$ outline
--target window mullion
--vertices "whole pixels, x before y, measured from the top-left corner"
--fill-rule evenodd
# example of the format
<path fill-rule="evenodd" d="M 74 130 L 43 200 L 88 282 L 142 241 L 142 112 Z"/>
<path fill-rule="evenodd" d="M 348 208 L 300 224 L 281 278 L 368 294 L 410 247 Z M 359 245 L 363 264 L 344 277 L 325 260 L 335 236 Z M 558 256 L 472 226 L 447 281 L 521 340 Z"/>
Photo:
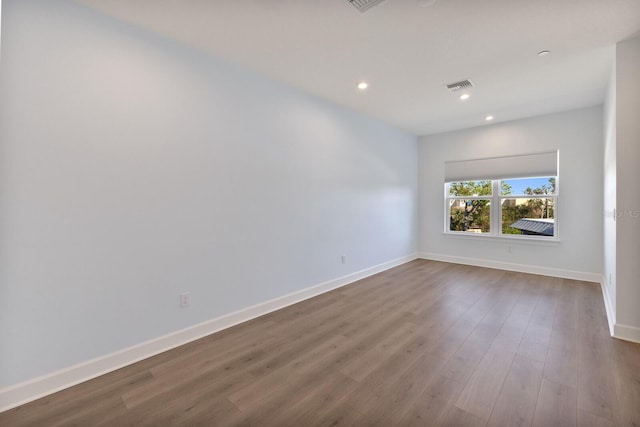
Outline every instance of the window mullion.
<path fill-rule="evenodd" d="M 491 234 L 495 236 L 499 236 L 500 234 L 501 220 L 500 222 L 501 213 L 500 194 L 501 196 L 500 187 L 500 180 L 492 180 L 492 200 L 491 204 L 493 205 L 490 211 L 491 213 Z"/>

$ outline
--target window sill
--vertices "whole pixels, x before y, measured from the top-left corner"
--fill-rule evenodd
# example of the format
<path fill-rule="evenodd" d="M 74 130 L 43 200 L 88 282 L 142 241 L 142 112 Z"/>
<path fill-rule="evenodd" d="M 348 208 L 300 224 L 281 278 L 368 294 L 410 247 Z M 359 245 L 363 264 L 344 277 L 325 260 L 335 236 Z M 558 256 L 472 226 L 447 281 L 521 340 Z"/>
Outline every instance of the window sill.
<path fill-rule="evenodd" d="M 498 236 L 494 235 L 489 235 L 477 233 L 455 233 L 443 232 L 442 234 L 444 237 L 456 239 L 479 239 L 514 244 L 549 246 L 556 246 L 562 243 L 559 238 L 529 237 L 524 237 L 520 235 L 505 236 L 505 235 Z"/>

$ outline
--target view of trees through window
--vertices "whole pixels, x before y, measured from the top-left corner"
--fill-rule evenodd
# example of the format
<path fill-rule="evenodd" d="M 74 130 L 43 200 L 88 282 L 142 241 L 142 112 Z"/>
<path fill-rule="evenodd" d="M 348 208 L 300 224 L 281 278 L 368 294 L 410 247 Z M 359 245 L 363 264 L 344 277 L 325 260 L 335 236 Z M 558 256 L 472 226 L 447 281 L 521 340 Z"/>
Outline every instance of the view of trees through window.
<path fill-rule="evenodd" d="M 464 196 L 473 198 L 456 198 L 450 200 L 450 231 L 457 231 L 485 233 L 490 233 L 491 217 L 491 209 L 492 181 L 488 180 L 476 181 L 449 183 L 449 195 L 459 197 Z"/>
<path fill-rule="evenodd" d="M 501 198 L 502 214 L 502 234 L 525 234 L 522 228 L 515 228 L 511 226 L 523 218 L 533 220 L 530 221 L 533 225 L 532 229 L 537 229 L 541 232 L 545 224 L 551 224 L 551 236 L 553 228 L 555 213 L 556 177 L 546 177 L 546 182 L 534 188 L 530 186 L 523 188 L 520 185 L 518 191 L 513 191 L 513 187 L 517 185 L 518 181 L 525 181 L 523 180 L 512 180 L 502 181 L 503 188 L 507 189 L 501 196 L 515 196 L 507 198 Z M 542 233 L 539 235 L 550 235 Z"/>
<path fill-rule="evenodd" d="M 492 216 L 492 204 L 497 207 L 494 214 L 500 218 L 492 222 L 499 225 L 499 234 L 510 234 L 544 236 L 555 236 L 555 215 L 557 195 L 556 188 L 556 177 L 537 177 L 502 180 L 496 181 L 488 180 L 448 183 L 448 213 L 449 231 L 459 232 L 491 234 Z"/>

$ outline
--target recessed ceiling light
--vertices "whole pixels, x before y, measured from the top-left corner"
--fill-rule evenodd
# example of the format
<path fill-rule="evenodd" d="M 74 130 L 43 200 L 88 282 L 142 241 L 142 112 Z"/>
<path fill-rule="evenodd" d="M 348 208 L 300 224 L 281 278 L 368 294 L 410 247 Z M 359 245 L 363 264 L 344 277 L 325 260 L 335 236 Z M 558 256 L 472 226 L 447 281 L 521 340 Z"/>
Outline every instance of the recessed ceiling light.
<path fill-rule="evenodd" d="M 543 57 L 541 56 L 545 56 L 549 54 L 551 52 L 548 50 L 543 50 L 539 52 L 538 51 L 537 55 Z"/>
<path fill-rule="evenodd" d="M 470 98 L 470 94 L 466 93 L 461 95 L 460 95 L 459 99 L 463 101 L 468 99 Z"/>
<path fill-rule="evenodd" d="M 490 115 L 489 115 L 485 117 L 485 120 L 488 121 L 492 121 L 494 118 L 494 116 Z"/>
<path fill-rule="evenodd" d="M 357 86 L 359 90 L 364 90 L 368 88 L 368 83 L 364 82 L 359 82 Z"/>
<path fill-rule="evenodd" d="M 436 1 L 437 0 L 418 0 L 418 2 L 419 6 L 424 7 L 428 7 L 433 5 Z"/>

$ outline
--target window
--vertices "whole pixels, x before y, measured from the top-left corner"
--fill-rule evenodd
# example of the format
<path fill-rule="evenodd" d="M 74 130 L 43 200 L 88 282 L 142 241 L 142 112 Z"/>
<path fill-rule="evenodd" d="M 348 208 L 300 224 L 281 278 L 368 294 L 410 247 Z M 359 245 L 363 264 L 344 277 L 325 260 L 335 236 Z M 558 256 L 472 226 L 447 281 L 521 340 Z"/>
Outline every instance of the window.
<path fill-rule="evenodd" d="M 501 233 L 550 237 L 555 237 L 555 214 L 557 194 L 556 189 L 556 177 L 535 177 L 537 178 L 504 180 L 500 181 L 501 195 L 500 199 L 501 213 Z"/>
<path fill-rule="evenodd" d="M 448 184 L 447 191 L 449 195 L 448 199 L 449 231 L 480 233 L 491 233 L 491 214 L 492 180 L 483 180 L 481 181 L 457 182 Z"/>
<path fill-rule="evenodd" d="M 474 234 L 494 236 L 551 239 L 558 238 L 557 210 L 558 206 L 557 169 L 557 152 L 526 155 L 451 162 L 445 162 L 445 232 L 453 234 Z"/>

